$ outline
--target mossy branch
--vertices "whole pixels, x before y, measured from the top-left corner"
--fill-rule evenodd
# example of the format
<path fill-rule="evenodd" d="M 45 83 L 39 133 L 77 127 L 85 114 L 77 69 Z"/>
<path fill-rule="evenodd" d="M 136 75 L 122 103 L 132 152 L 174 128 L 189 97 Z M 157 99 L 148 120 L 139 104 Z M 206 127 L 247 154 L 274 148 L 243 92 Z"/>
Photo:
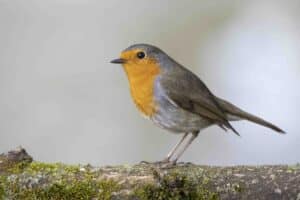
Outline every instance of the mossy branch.
<path fill-rule="evenodd" d="M 89 165 L 84 166 L 80 165 L 50 164 L 33 161 L 23 148 L 17 149 L 0 155 L 0 199 L 94 199 L 194 199 L 291 199 L 300 200 L 300 165 L 288 166 L 284 165 L 268 166 L 249 166 L 219 167 L 199 166 L 191 164 L 182 164 L 168 168 L 163 168 L 153 164 L 122 165 L 118 166 L 93 167 Z"/>

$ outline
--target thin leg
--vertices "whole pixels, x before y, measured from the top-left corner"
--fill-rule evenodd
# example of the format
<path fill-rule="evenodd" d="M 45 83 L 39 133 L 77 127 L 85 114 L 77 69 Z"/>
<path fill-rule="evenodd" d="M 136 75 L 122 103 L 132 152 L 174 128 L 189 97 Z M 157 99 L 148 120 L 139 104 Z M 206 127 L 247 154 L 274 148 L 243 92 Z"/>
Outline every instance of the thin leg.
<path fill-rule="evenodd" d="M 172 149 L 167 155 L 165 159 L 164 160 L 165 162 L 169 162 L 171 157 L 173 156 L 175 152 L 182 143 L 186 137 L 187 137 L 188 133 L 185 133 L 181 139 Z"/>
<path fill-rule="evenodd" d="M 181 151 L 180 151 L 176 157 L 173 162 L 175 164 L 179 158 L 180 156 L 181 158 L 181 156 L 193 141 L 197 136 L 198 136 L 199 132 L 194 132 L 193 131 L 192 136 L 188 141 Z"/>

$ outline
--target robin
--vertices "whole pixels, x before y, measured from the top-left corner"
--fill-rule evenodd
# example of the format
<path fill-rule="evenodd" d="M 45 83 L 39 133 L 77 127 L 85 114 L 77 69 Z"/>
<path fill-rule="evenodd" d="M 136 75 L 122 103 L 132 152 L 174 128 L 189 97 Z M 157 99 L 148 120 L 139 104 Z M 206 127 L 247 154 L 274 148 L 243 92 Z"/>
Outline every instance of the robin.
<path fill-rule="evenodd" d="M 174 133 L 182 133 L 183 137 L 172 149 L 161 162 L 176 163 L 178 159 L 198 135 L 201 130 L 212 125 L 216 125 L 225 130 L 230 130 L 239 136 L 239 134 L 230 123 L 230 121 L 247 120 L 274 130 L 279 133 L 285 133 L 282 129 L 261 118 L 246 112 L 234 105 L 214 95 L 202 81 L 193 73 L 177 62 L 160 49 L 154 46 L 146 44 L 135 44 L 122 51 L 120 58 L 112 60 L 111 63 L 122 64 L 128 78 L 132 98 L 137 107 L 145 117 L 151 120 L 160 127 Z M 189 134 L 192 135 L 173 160 L 171 160 L 177 150 Z"/>

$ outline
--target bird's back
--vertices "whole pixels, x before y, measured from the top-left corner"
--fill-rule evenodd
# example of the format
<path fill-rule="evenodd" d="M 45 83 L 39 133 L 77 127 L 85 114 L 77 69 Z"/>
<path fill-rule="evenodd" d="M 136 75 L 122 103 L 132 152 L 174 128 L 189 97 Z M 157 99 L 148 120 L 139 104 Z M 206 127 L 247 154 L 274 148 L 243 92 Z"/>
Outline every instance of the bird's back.
<path fill-rule="evenodd" d="M 166 63 L 160 64 L 165 66 L 162 73 L 156 78 L 155 82 L 154 91 L 155 99 L 159 107 L 158 111 L 159 110 L 153 118 L 153 121 L 163 128 L 170 130 L 174 132 L 195 132 L 207 127 L 214 122 L 206 117 L 200 115 L 191 108 L 186 108 L 192 105 L 188 102 L 193 99 L 198 99 L 202 98 L 209 104 L 214 105 L 209 98 L 210 93 L 208 92 L 206 87 L 202 81 L 194 74 L 190 71 L 183 67 L 179 64 L 172 60 L 170 61 L 166 61 L 170 63 Z"/>
<path fill-rule="evenodd" d="M 222 99 L 215 96 L 207 87 L 195 74 L 174 61 L 170 59 L 170 62 L 165 66 L 169 66 L 165 70 L 156 80 L 155 94 L 157 96 L 162 107 L 160 114 L 160 121 L 164 121 L 168 122 L 168 126 L 174 126 L 179 131 L 194 131 L 198 126 L 198 131 L 210 125 L 215 124 L 226 130 L 226 129 L 230 129 L 239 136 L 239 134 L 231 125 L 228 121 L 240 120 L 244 119 L 264 126 L 272 129 L 280 133 L 284 133 L 284 131 L 271 123 L 256 116 L 246 112 L 234 105 Z"/>

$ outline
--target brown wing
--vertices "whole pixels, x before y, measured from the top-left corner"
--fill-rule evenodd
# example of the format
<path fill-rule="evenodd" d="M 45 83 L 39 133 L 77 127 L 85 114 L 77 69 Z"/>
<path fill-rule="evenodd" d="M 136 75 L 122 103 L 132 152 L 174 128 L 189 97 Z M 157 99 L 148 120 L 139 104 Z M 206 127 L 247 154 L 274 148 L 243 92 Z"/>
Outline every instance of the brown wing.
<path fill-rule="evenodd" d="M 160 81 L 161 86 L 168 97 L 172 101 L 178 106 L 190 112 L 197 114 L 202 117 L 207 119 L 218 125 L 222 128 L 226 127 L 226 128 L 230 129 L 239 136 L 239 134 L 231 125 L 228 121 L 225 113 L 222 108 L 218 103 L 215 97 L 209 90 L 203 82 L 195 75 L 191 72 L 183 68 L 179 67 L 167 75 L 163 76 Z"/>

